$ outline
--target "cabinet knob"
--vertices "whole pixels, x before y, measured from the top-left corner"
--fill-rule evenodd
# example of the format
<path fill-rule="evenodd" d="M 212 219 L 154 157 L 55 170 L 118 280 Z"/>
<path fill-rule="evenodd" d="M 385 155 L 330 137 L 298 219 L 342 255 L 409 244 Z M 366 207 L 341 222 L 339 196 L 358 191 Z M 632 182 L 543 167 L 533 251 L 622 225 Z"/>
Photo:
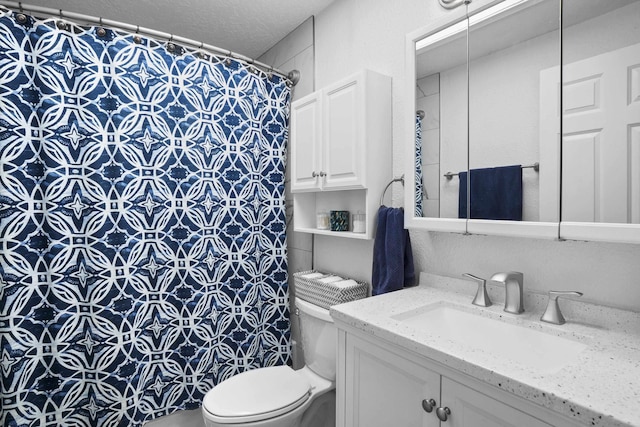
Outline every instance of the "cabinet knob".
<path fill-rule="evenodd" d="M 321 171 L 319 174 L 320 177 L 323 177 L 327 175 L 326 172 Z"/>
<path fill-rule="evenodd" d="M 318 176 L 318 174 L 314 171 L 312 171 L 312 175 L 310 175 L 314 178 Z"/>
<path fill-rule="evenodd" d="M 451 413 L 451 410 L 447 407 L 438 407 L 436 410 L 436 414 L 439 419 L 440 420 L 444 422 L 448 421 L 448 417 Z"/>
<path fill-rule="evenodd" d="M 428 399 L 430 400 L 424 399 L 422 401 L 422 407 L 425 412 L 430 413 L 434 410 L 433 409 L 436 405 L 436 403 L 434 399 Z"/>

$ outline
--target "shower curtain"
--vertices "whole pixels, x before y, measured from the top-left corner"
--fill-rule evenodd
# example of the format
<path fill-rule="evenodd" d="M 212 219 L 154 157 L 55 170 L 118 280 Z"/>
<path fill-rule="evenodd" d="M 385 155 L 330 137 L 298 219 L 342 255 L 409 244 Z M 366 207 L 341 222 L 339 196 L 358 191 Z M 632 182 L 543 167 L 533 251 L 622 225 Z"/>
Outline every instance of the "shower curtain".
<path fill-rule="evenodd" d="M 416 139 L 415 140 L 415 208 L 414 213 L 415 217 L 423 217 L 423 206 L 424 188 L 422 166 L 422 122 L 420 115 L 416 115 L 415 130 Z"/>
<path fill-rule="evenodd" d="M 77 25 L 53 19 L 40 19 L 2 11 L 0 19 L 0 426 L 140 426 L 144 421 L 182 409 L 198 408 L 205 393 L 220 381 L 247 369 L 287 363 L 290 357 L 284 198 L 284 174 L 290 92 L 286 81 L 231 59 L 200 53 L 117 30 Z"/>

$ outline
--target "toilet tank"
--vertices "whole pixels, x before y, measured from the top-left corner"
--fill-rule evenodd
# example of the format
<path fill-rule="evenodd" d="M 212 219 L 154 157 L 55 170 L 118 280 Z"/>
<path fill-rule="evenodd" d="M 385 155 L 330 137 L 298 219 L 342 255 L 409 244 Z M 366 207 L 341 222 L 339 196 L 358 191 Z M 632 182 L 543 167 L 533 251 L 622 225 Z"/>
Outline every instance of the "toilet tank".
<path fill-rule="evenodd" d="M 330 381 L 335 381 L 336 373 L 336 354 L 337 332 L 328 310 L 298 298 L 295 301 L 295 305 L 298 310 L 305 364 L 310 369 L 318 375 Z"/>

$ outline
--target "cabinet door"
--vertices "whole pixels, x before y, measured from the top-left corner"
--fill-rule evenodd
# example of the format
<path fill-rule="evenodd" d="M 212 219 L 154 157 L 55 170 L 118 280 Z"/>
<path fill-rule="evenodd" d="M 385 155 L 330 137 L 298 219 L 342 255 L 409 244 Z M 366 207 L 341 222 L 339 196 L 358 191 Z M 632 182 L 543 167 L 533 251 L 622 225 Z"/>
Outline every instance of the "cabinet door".
<path fill-rule="evenodd" d="M 346 347 L 345 386 L 345 425 L 351 427 L 438 427 L 439 423 L 434 410 L 429 414 L 422 409 L 422 399 L 433 399 L 439 404 L 440 375 L 395 354 L 348 334 Z"/>
<path fill-rule="evenodd" d="M 443 407 L 448 407 L 451 411 L 449 418 L 442 426 L 453 427 L 552 427 L 552 426 L 514 408 L 443 376 L 442 381 L 441 398 Z"/>
<path fill-rule="evenodd" d="M 316 92 L 297 101 L 292 104 L 291 123 L 291 153 L 290 157 L 291 171 L 291 187 L 292 191 L 316 190 L 320 188 L 321 156 L 322 133 L 321 118 L 322 113 L 320 92 Z"/>
<path fill-rule="evenodd" d="M 341 83 L 326 90 L 324 100 L 324 127 L 323 172 L 327 173 L 323 178 L 323 188 L 328 189 L 364 187 L 363 166 L 366 156 L 362 144 L 365 117 L 364 104 L 364 76 L 353 80 Z"/>

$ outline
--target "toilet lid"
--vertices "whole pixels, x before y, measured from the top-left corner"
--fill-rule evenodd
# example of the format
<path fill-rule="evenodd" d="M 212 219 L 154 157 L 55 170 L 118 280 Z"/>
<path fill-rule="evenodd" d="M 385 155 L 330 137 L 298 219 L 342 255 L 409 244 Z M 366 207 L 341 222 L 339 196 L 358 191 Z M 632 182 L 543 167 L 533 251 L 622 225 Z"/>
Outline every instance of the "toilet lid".
<path fill-rule="evenodd" d="M 217 418 L 229 418 L 229 423 L 256 421 L 275 417 L 293 410 L 305 402 L 309 396 L 310 384 L 306 378 L 287 366 L 276 366 L 256 369 L 239 374 L 220 383 L 206 394 L 203 401 L 203 408 Z"/>

